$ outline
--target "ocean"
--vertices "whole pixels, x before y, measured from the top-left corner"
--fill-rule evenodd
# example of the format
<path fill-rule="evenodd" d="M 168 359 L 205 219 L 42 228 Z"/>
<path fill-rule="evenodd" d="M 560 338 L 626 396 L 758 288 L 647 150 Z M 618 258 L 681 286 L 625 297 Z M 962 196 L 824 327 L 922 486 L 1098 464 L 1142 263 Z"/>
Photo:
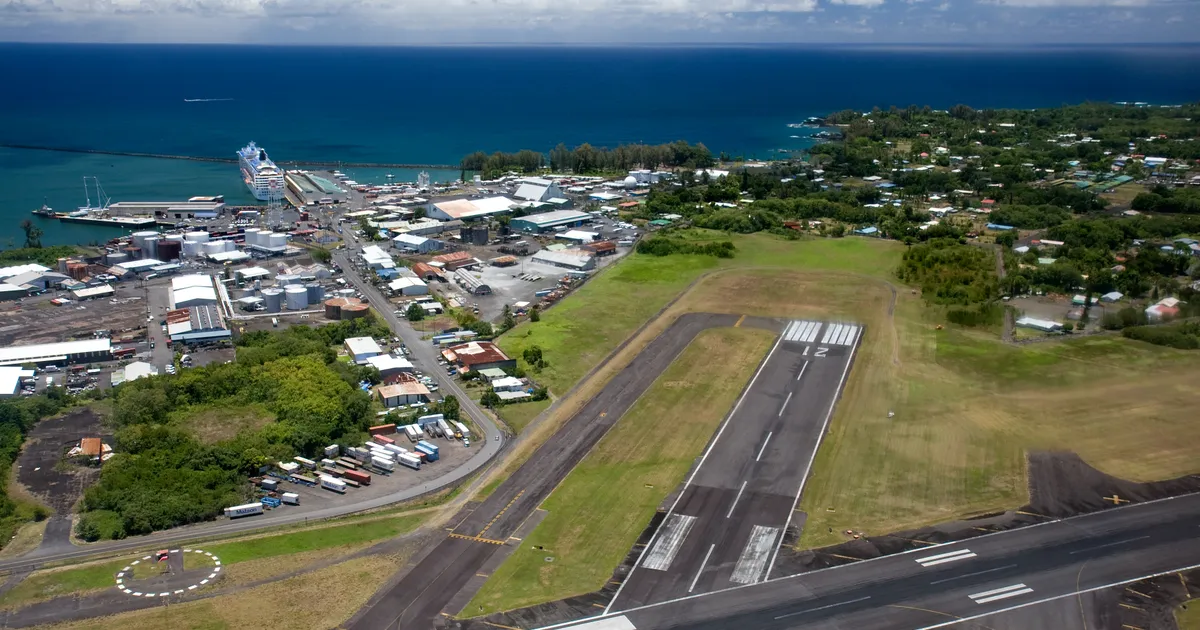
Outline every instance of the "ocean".
<path fill-rule="evenodd" d="M 843 109 L 916 105 L 1032 108 L 1093 101 L 1142 101 L 1169 104 L 1200 100 L 1200 46 L 1049 47 L 1012 50 L 952 47 L 380 47 L 376 48 L 128 45 L 0 44 L 0 143 L 170 154 L 228 157 L 252 139 L 278 160 L 332 160 L 352 162 L 454 164 L 469 151 L 549 150 L 559 143 L 613 146 L 622 143 L 703 142 L 712 150 L 766 159 L 810 146 L 789 123 Z M 230 203 L 251 203 L 235 165 L 0 148 L 0 248 L 21 244 L 20 222 L 44 202 L 61 211 L 84 205 L 83 177 L 96 175 L 112 200 L 182 199 L 190 196 L 224 194 Z M 35 218 L 44 229 L 46 244 L 104 241 L 120 231 Z M 415 172 L 386 169 L 401 180 L 415 179 Z M 350 174 L 381 181 L 385 170 Z M 454 170 L 433 173 L 435 181 L 456 178 Z"/>

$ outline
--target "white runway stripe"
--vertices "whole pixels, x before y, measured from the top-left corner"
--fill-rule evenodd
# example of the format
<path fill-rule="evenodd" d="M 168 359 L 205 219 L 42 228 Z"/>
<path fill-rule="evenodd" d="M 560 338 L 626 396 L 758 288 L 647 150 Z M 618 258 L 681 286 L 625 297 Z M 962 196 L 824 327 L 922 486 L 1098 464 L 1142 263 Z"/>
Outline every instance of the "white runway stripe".
<path fill-rule="evenodd" d="M 861 327 L 856 326 L 852 332 L 848 337 L 844 345 L 850 346 L 854 346 L 854 345 L 861 330 Z"/>
<path fill-rule="evenodd" d="M 967 549 L 963 549 L 952 552 L 946 553 L 920 558 L 915 558 L 915 561 L 923 566 L 927 567 L 976 557 L 976 554 Z"/>
<path fill-rule="evenodd" d="M 756 525 L 753 529 L 750 537 L 737 563 L 730 579 L 734 582 L 744 584 L 756 583 L 761 580 L 768 561 L 775 546 L 780 529 Z"/>
<path fill-rule="evenodd" d="M 990 591 L 970 595 L 968 596 L 978 604 L 984 604 L 1033 592 L 1033 589 L 1028 588 L 1024 583 L 1018 584 Z"/>
<path fill-rule="evenodd" d="M 801 340 L 805 343 L 810 343 L 814 341 L 822 326 L 821 322 L 813 322 L 812 326 L 802 338 Z"/>
<path fill-rule="evenodd" d="M 785 328 L 782 335 L 785 340 L 794 342 L 796 333 L 802 323 L 794 320 Z"/>
<path fill-rule="evenodd" d="M 655 541 L 653 547 L 642 561 L 642 568 L 665 571 L 669 568 L 696 519 L 694 516 L 671 514 L 663 526 L 662 534 Z"/>

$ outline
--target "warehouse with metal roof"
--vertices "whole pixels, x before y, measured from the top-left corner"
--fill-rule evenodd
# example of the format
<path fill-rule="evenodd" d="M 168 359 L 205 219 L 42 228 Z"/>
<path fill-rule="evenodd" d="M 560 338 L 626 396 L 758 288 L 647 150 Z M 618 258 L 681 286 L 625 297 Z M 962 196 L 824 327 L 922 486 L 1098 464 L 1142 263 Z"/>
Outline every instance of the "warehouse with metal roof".
<path fill-rule="evenodd" d="M 111 341 L 107 338 L 99 338 L 55 343 L 5 347 L 0 349 L 0 365 L 18 365 L 29 363 L 37 365 L 71 363 L 111 360 Z"/>
<path fill-rule="evenodd" d="M 573 210 L 559 210 L 513 218 L 510 222 L 510 228 L 516 231 L 539 233 L 551 230 L 557 227 L 578 227 L 592 219 L 590 213 Z"/>

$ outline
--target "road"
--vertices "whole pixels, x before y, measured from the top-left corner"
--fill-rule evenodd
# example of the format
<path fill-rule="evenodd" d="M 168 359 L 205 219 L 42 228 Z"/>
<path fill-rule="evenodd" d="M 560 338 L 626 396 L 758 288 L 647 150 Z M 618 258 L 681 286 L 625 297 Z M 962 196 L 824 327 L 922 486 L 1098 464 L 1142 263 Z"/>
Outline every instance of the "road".
<path fill-rule="evenodd" d="M 740 319 L 734 315 L 688 314 L 682 316 L 638 354 L 626 369 L 618 374 L 481 504 L 477 508 L 463 510 L 454 520 L 457 524 L 452 533 L 446 535 L 429 554 L 392 586 L 374 597 L 366 609 L 351 620 L 349 627 L 364 630 L 400 629 L 407 630 L 431 628 L 445 606 L 500 548 L 575 465 L 649 387 L 657 377 L 687 346 L 698 333 L 708 328 L 733 326 Z M 744 324 L 778 328 L 775 322 L 747 320 Z"/>
<path fill-rule="evenodd" d="M 633 630 L 753 628 L 757 630 L 781 630 L 794 628 L 921 629 L 944 627 L 1168 573 L 1200 567 L 1200 494 L 1127 506 L 818 571 L 632 609 L 606 616 L 612 627 Z M 582 630 L 596 627 L 596 619 L 552 627 Z"/>
<path fill-rule="evenodd" d="M 413 363 L 424 367 L 439 383 L 442 392 L 456 394 L 461 408 L 487 436 L 471 447 L 475 452 L 465 464 L 428 483 L 365 501 L 301 513 L 273 512 L 269 519 L 261 517 L 218 522 L 117 541 L 109 541 L 47 552 L 42 550 L 30 555 L 0 562 L 0 571 L 15 571 L 30 570 L 45 563 L 60 562 L 94 555 L 156 548 L 194 540 L 218 537 L 336 517 L 377 508 L 412 499 L 456 484 L 487 465 L 505 446 L 504 436 L 497 427 L 460 388 L 439 369 L 433 348 L 429 342 L 420 340 L 420 334 L 396 317 L 381 296 L 361 279 L 343 258 L 337 262 L 342 267 L 346 279 L 359 289 L 397 336 L 401 337 L 412 353 Z M 148 324 L 152 337 L 162 334 L 156 319 Z M 155 351 L 169 353 L 168 344 L 159 342 Z"/>
<path fill-rule="evenodd" d="M 610 608 L 619 610 L 767 579 L 785 531 L 790 524 L 808 473 L 849 370 L 862 332 L 861 326 L 811 321 L 796 321 L 789 324 L 714 439 L 629 576 L 623 581 Z"/>

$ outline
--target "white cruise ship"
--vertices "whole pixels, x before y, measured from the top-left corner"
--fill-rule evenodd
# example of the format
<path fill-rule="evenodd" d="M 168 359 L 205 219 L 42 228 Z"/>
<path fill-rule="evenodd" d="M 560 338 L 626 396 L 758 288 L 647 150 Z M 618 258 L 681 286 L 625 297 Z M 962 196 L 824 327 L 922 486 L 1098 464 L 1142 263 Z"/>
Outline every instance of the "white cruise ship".
<path fill-rule="evenodd" d="M 273 194 L 278 200 L 283 198 L 285 184 L 283 172 L 269 158 L 265 150 L 260 148 L 252 141 L 238 152 L 239 163 L 245 183 L 256 199 L 264 201 L 270 200 Z"/>

